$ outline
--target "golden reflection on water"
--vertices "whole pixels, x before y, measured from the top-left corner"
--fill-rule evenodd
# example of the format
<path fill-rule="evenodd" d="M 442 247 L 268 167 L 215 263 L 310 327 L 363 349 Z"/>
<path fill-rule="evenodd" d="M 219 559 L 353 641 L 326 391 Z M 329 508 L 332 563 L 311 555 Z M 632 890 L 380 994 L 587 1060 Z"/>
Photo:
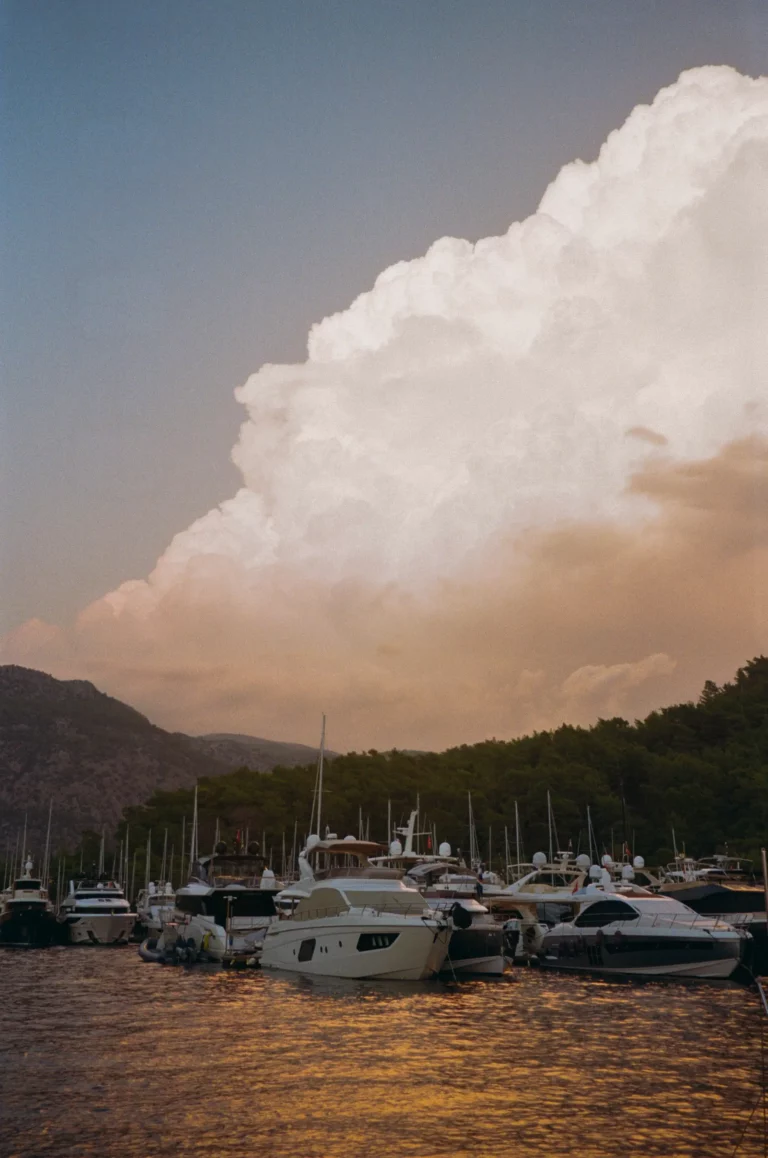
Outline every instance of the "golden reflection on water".
<path fill-rule="evenodd" d="M 531 970 L 517 970 L 501 980 L 440 984 L 346 982 L 204 968 L 174 969 L 142 963 L 134 951 L 79 948 L 0 954 L 2 1004 L 0 1153 L 5 1156 L 66 1155 L 233 1158 L 252 1153 L 271 1158 L 389 1158 L 507 1158 L 566 1155 L 588 1158 L 720 1158 L 730 1154 L 759 1091 L 759 1019 L 755 994 L 737 986 L 666 984 L 625 985 Z M 762 1138 L 755 1127 L 739 1152 L 744 1158 L 763 1153 Z"/>

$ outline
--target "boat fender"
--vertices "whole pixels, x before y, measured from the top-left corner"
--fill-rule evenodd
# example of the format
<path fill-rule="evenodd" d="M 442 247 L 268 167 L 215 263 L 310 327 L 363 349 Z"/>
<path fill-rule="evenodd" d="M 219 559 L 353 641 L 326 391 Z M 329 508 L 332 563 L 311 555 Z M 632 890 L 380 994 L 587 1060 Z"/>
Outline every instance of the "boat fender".
<path fill-rule="evenodd" d="M 469 928 L 472 923 L 472 914 L 458 902 L 455 902 L 451 909 L 451 916 L 455 927 L 463 930 Z"/>

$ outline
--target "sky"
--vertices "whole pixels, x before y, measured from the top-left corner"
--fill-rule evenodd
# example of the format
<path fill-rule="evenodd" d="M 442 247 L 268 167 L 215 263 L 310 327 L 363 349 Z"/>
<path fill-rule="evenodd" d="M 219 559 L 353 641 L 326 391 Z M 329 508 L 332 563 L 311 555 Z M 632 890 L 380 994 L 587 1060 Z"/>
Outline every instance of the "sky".
<path fill-rule="evenodd" d="M 725 678 L 763 644 L 759 507 L 764 467 L 757 339 L 765 221 L 751 193 L 767 173 L 745 105 L 764 116 L 764 97 L 748 86 L 708 74 L 646 124 L 636 120 L 603 170 L 559 171 L 578 159 L 591 164 L 636 107 L 651 104 L 685 69 L 724 64 L 749 77 L 767 72 L 768 16 L 763 3 L 422 3 L 3 3 L 2 17 L 3 391 L 0 437 L 0 623 L 6 659 L 90 679 L 168 726 L 313 739 L 318 713 L 333 704 L 340 724 L 336 744 L 428 746 L 651 707 L 671 696 L 695 694 L 697 679 Z M 500 239 L 526 218 L 536 223 L 509 244 L 431 246 L 439 239 Z M 527 352 L 534 332 L 558 334 L 534 366 Z M 548 216 L 571 236 L 570 254 L 536 211 L 544 196 Z M 712 567 L 710 587 L 691 592 L 691 565 Z M 645 611 L 634 621 L 639 574 Z M 722 488 L 736 506 L 722 519 Z M 747 133 L 739 158 L 728 150 Z M 703 276 L 713 293 L 696 297 Z"/>

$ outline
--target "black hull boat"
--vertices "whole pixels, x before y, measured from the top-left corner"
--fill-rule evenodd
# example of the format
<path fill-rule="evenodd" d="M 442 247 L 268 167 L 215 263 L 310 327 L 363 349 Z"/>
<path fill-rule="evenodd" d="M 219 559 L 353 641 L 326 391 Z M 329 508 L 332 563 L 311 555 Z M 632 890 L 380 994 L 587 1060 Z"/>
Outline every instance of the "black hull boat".
<path fill-rule="evenodd" d="M 558 924 L 544 935 L 538 958 L 540 966 L 563 970 L 633 977 L 675 977 L 724 979 L 731 976 L 745 958 L 751 938 L 724 922 L 701 917 L 675 899 L 650 895 L 642 890 L 617 895 L 593 893 L 589 889 L 584 892 L 584 902 L 576 918 Z"/>
<path fill-rule="evenodd" d="M 727 922 L 740 931 L 750 933 L 752 940 L 744 962 L 751 971 L 760 975 L 768 974 L 768 924 L 766 916 L 765 888 L 748 881 L 720 881 L 706 880 L 671 884 L 662 887 L 662 893 L 686 905 L 700 915 Z"/>
<path fill-rule="evenodd" d="M 567 971 L 592 972 L 628 977 L 679 977 L 724 979 L 730 977 L 738 967 L 742 958 L 739 946 L 735 942 L 721 943 L 681 937 L 641 936 L 627 935 L 619 930 L 609 935 L 590 930 L 578 937 L 547 936 L 539 962 L 541 966 Z"/>
<path fill-rule="evenodd" d="M 20 947 L 46 947 L 60 942 L 59 927 L 54 914 L 42 904 L 33 902 L 27 907 L 15 905 L 13 911 L 5 913 L 0 918 L 0 945 Z"/>

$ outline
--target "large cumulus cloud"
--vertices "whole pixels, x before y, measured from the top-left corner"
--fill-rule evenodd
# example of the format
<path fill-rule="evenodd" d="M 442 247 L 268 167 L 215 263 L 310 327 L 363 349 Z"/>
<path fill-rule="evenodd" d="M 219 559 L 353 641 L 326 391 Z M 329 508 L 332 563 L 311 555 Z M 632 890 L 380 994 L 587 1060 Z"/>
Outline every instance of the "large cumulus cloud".
<path fill-rule="evenodd" d="M 765 576 L 766 358 L 768 351 L 768 79 L 746 79 L 727 67 L 690 70 L 610 136 L 595 163 L 567 165 L 546 192 L 536 215 L 480 243 L 442 238 L 423 258 L 389 268 L 350 308 L 312 328 L 305 364 L 263 367 L 236 393 L 249 413 L 232 456 L 244 475 L 240 492 L 175 537 L 148 580 L 128 582 L 85 610 L 71 632 L 28 623 L 4 642 L 4 658 L 93 678 L 170 726 L 244 730 L 309 739 L 321 708 L 332 713 L 334 745 L 437 745 L 623 711 L 632 714 L 676 695 L 689 695 L 705 677 L 720 678 L 767 642 L 761 586 Z"/>

